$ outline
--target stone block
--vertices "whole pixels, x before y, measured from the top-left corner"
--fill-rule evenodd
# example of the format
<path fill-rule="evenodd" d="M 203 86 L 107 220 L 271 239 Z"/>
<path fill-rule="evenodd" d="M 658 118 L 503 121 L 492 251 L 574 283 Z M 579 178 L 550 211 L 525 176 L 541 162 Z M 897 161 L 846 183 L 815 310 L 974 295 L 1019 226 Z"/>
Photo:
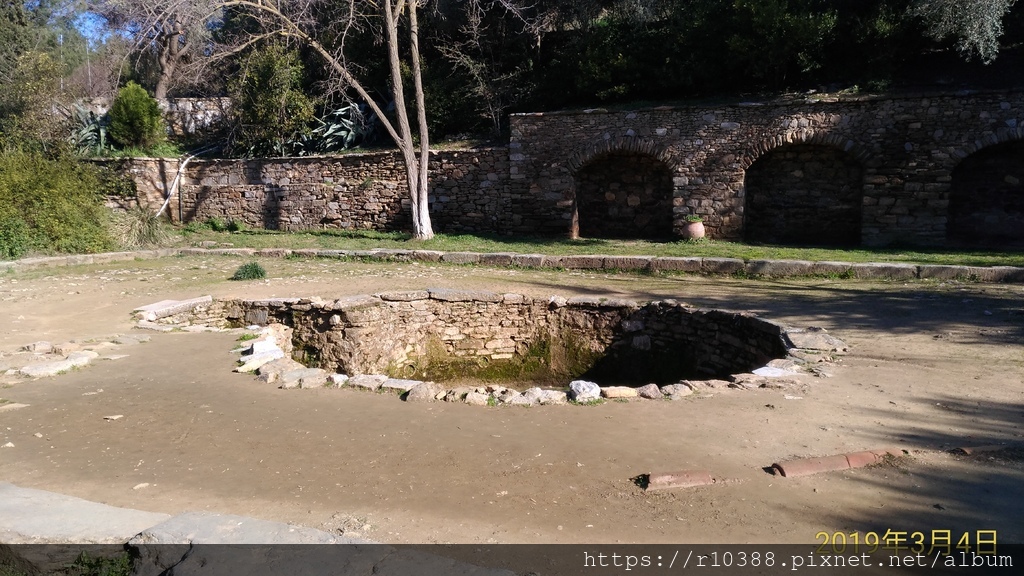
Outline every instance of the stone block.
<path fill-rule="evenodd" d="M 372 390 L 378 390 L 384 382 L 388 380 L 388 376 L 377 374 L 361 374 L 352 376 L 348 379 L 348 386 L 356 388 L 362 388 Z"/>
<path fill-rule="evenodd" d="M 848 262 L 824 261 L 817 261 L 812 264 L 810 274 L 814 275 L 838 277 L 844 276 L 851 273 L 853 264 Z"/>
<path fill-rule="evenodd" d="M 517 254 L 512 256 L 512 266 L 527 268 L 538 268 L 546 265 L 544 263 L 545 256 L 541 254 Z"/>
<path fill-rule="evenodd" d="M 652 266 L 653 258 L 646 256 L 609 256 L 604 258 L 603 269 L 632 271 L 641 270 L 649 270 Z"/>
<path fill-rule="evenodd" d="M 853 274 L 856 278 L 863 279 L 911 280 L 917 278 L 918 271 L 917 266 L 911 264 L 893 263 L 858 263 L 852 265 Z"/>
<path fill-rule="evenodd" d="M 631 398 L 635 398 L 639 395 L 636 388 L 622 386 L 612 386 L 608 387 L 600 387 L 600 393 L 602 397 L 610 399 Z"/>
<path fill-rule="evenodd" d="M 413 260 L 425 262 L 439 262 L 444 253 L 439 251 L 425 250 L 414 250 L 411 256 Z"/>
<path fill-rule="evenodd" d="M 442 254 L 440 261 L 445 263 L 456 264 L 476 264 L 480 262 L 481 258 L 481 254 L 472 252 L 448 252 Z"/>
<path fill-rule="evenodd" d="M 996 266 L 994 267 L 968 267 L 968 276 L 983 282 L 1004 283 L 1024 283 L 1024 268 L 1020 267 L 1002 266 Z"/>
<path fill-rule="evenodd" d="M 569 398 L 576 402 L 586 402 L 596 400 L 601 397 L 601 389 L 599 385 L 593 382 L 581 380 L 570 381 L 569 390 Z"/>
<path fill-rule="evenodd" d="M 487 291 L 471 291 L 455 290 L 443 288 L 430 288 L 428 290 L 430 299 L 449 302 L 491 302 L 496 303 L 502 301 L 502 295 Z"/>
<path fill-rule="evenodd" d="M 970 275 L 970 268 L 966 266 L 940 265 L 922 265 L 918 267 L 918 277 L 922 279 L 955 280 L 953 279 L 968 279 Z"/>
<path fill-rule="evenodd" d="M 170 316 L 190 311 L 200 306 L 212 304 L 212 296 L 204 296 L 202 297 L 181 301 L 169 300 L 160 301 L 154 304 L 143 306 L 134 310 L 137 318 L 141 320 L 153 321 Z"/>
<path fill-rule="evenodd" d="M 742 259 L 728 258 L 703 258 L 701 264 L 701 272 L 705 274 L 733 274 L 744 269 L 745 263 Z"/>
<path fill-rule="evenodd" d="M 512 265 L 513 258 L 517 255 L 513 253 L 485 253 L 480 255 L 479 262 L 482 265 L 503 267 Z"/>
<path fill-rule="evenodd" d="M 599 255 L 571 255 L 560 257 L 560 267 L 568 269 L 601 269 L 604 265 L 605 256 Z"/>
<path fill-rule="evenodd" d="M 744 270 L 747 274 L 774 277 L 801 276 L 810 275 L 813 267 L 812 263 L 808 261 L 792 260 L 751 260 L 745 264 Z"/>
<path fill-rule="evenodd" d="M 653 259 L 652 264 L 652 269 L 656 271 L 691 272 L 700 272 L 702 267 L 702 258 L 698 257 L 658 257 Z"/>

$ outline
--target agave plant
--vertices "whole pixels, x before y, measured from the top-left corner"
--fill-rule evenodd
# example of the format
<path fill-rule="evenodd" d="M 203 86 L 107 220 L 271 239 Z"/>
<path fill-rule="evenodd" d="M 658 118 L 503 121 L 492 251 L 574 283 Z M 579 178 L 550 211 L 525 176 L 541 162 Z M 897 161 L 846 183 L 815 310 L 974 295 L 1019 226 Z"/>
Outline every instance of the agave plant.
<path fill-rule="evenodd" d="M 108 115 L 100 115 L 75 102 L 73 116 L 74 126 L 68 140 L 78 153 L 85 154 L 92 154 L 99 155 L 108 149 L 107 140 L 107 132 L 109 121 Z"/>
<path fill-rule="evenodd" d="M 376 115 L 364 104 L 348 104 L 332 111 L 323 118 L 317 120 L 319 126 L 313 130 L 309 136 L 292 143 L 300 155 L 329 153 L 349 149 L 357 145 L 373 142 L 377 136 L 379 122 Z"/>

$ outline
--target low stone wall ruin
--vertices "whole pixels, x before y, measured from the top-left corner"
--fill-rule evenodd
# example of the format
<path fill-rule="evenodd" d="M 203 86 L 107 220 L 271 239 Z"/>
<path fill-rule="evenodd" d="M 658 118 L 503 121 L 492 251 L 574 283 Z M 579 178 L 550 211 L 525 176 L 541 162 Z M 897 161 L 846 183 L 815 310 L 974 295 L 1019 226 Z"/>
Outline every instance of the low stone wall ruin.
<path fill-rule="evenodd" d="M 328 301 L 313 299 L 224 300 L 204 314 L 221 315 L 229 325 L 281 323 L 293 328 L 293 341 L 301 362 L 349 374 L 384 373 L 402 377 L 430 377 L 430 362 L 460 360 L 460 371 L 474 367 L 492 369 L 501 363 L 510 365 L 538 358 L 551 369 L 547 376 L 577 378 L 627 383 L 672 382 L 691 377 L 720 377 L 749 371 L 787 354 L 785 327 L 747 313 L 697 309 L 672 301 L 642 303 L 588 297 L 536 299 L 521 295 L 436 289 L 427 291 L 390 293 Z"/>

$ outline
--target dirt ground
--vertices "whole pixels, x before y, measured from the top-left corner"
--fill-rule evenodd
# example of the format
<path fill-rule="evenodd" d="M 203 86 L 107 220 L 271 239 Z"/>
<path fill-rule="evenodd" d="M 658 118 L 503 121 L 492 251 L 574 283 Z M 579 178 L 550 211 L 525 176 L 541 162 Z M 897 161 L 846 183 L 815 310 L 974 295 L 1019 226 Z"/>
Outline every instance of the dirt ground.
<path fill-rule="evenodd" d="M 411 264 L 368 264 L 331 261 L 263 260 L 271 279 L 257 282 L 226 281 L 243 259 L 216 255 L 0 274 L 0 364 L 16 365 L 20 346 L 43 339 L 55 343 L 133 333 L 130 310 L 159 300 L 197 297 L 339 296 L 389 290 L 441 287 L 517 292 L 538 296 L 589 294 L 649 299 L 674 298 L 694 305 L 749 310 L 796 327 L 822 326 L 852 345 L 832 378 L 806 377 L 803 391 L 729 391 L 677 401 L 610 402 L 595 406 L 481 407 L 445 403 L 407 404 L 392 396 L 341 389 L 281 390 L 232 371 L 237 334 L 148 333 L 152 341 L 116 349 L 127 358 L 100 361 L 54 378 L 32 380 L 4 375 L 0 398 L 31 406 L 0 412 L 0 452 L 0 481 L 68 494 L 113 505 L 169 513 L 204 509 L 288 522 L 394 543 L 814 543 L 819 532 L 954 531 L 998 530 L 999 542 L 1024 542 L 1024 464 L 1019 457 L 962 457 L 946 452 L 953 447 L 1024 441 L 1024 286 L 946 282 L 893 283 L 812 279 L 775 281 L 687 276 L 660 277 Z M 774 476 L 763 468 L 788 457 L 825 455 L 896 445 L 911 453 L 897 464 L 793 479 Z M 707 468 L 719 481 L 713 486 L 646 494 L 630 480 L 641 473 Z"/>

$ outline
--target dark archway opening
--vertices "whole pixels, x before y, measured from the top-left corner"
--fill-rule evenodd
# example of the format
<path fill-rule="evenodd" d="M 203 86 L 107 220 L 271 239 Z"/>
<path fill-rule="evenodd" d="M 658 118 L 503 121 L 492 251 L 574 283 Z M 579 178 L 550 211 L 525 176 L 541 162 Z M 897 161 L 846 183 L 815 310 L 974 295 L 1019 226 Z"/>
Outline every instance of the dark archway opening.
<path fill-rule="evenodd" d="M 950 242 L 955 244 L 977 246 L 1024 246 L 1024 142 L 1014 142 L 984 149 L 964 159 L 952 173 L 947 236 Z"/>
<path fill-rule="evenodd" d="M 579 236 L 593 238 L 667 239 L 672 238 L 673 210 L 673 186 L 671 169 L 662 161 L 649 155 L 623 152 L 613 152 L 595 158 L 577 172 L 575 179 L 576 218 Z"/>
<path fill-rule="evenodd" d="M 829 246 L 855 246 L 860 244 L 863 185 L 863 166 L 849 154 L 830 147 L 814 145 L 793 145 L 772 150 L 760 158 L 747 170 L 745 180 L 746 199 L 744 221 L 744 238 L 750 242 L 777 244 Z"/>

